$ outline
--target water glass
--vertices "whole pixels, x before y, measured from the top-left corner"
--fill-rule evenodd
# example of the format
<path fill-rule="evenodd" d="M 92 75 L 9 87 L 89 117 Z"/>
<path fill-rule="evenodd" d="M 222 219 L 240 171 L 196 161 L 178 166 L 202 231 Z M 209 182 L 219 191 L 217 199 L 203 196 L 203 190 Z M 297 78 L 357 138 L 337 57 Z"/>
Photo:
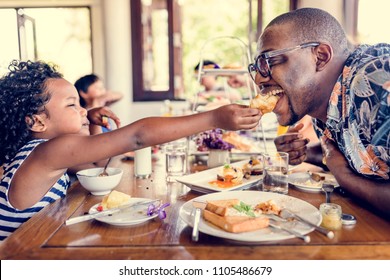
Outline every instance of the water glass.
<path fill-rule="evenodd" d="M 168 143 L 164 146 L 166 161 L 166 173 L 167 181 L 175 181 L 175 177 L 179 177 L 185 175 L 187 171 L 187 139 L 183 140 L 180 140 Z"/>
<path fill-rule="evenodd" d="M 263 154 L 263 164 L 264 168 L 263 183 L 263 191 L 279 193 L 284 194 L 288 194 L 288 154 L 283 152 L 278 152 L 273 154 Z"/>

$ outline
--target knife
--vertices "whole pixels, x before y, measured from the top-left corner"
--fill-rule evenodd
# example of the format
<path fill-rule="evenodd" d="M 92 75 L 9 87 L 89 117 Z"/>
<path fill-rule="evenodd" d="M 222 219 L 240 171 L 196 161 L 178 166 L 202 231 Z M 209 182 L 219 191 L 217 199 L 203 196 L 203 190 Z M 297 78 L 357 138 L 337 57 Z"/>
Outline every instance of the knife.
<path fill-rule="evenodd" d="M 126 204 L 118 207 L 90 214 L 88 214 L 68 219 L 65 223 L 66 225 L 70 225 L 81 222 L 86 221 L 93 219 L 110 215 L 121 212 L 128 209 L 143 205 L 149 205 L 162 200 L 158 199 L 153 199 L 155 200 L 142 201 L 134 203 Z"/>
<path fill-rule="evenodd" d="M 287 218 L 292 217 L 301 222 L 307 225 L 312 227 L 316 230 L 328 237 L 329 239 L 333 239 L 334 237 L 334 232 L 320 226 L 318 226 L 296 214 L 287 209 L 282 209 L 281 213 L 280 214 L 282 218 Z"/>
<path fill-rule="evenodd" d="M 194 208 L 193 211 L 194 215 L 192 235 L 192 241 L 197 242 L 199 238 L 199 224 L 201 215 L 201 211 L 205 208 L 206 204 L 206 202 L 197 201 L 193 201 L 193 203 L 192 203 Z"/>
<path fill-rule="evenodd" d="M 274 223 L 270 221 L 269 224 L 269 226 L 278 230 L 284 231 L 289 233 L 303 240 L 305 243 L 309 243 L 310 241 L 310 236 L 300 234 L 300 233 L 294 230 L 283 227 Z"/>

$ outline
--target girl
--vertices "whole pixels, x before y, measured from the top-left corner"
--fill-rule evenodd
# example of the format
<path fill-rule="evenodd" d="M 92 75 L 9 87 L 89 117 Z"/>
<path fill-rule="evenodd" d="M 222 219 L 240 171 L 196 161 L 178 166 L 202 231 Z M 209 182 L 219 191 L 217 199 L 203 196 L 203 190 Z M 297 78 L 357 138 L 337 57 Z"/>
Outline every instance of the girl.
<path fill-rule="evenodd" d="M 78 93 L 74 86 L 63 78 L 56 68 L 43 62 L 23 62 L 13 61 L 9 67 L 10 72 L 0 79 L 0 108 L 2 116 L 0 125 L 3 129 L 0 138 L 0 163 L 3 167 L 4 173 L 0 183 L 0 240 L 4 240 L 23 223 L 45 206 L 66 195 L 67 190 L 70 185 L 67 170 L 70 167 L 106 159 L 110 157 L 146 147 L 167 142 L 207 130 L 218 128 L 233 130 L 254 128 L 258 123 L 261 116 L 258 110 L 235 104 L 224 106 L 212 111 L 181 117 L 154 117 L 146 118 L 110 132 L 90 136 L 88 128 L 90 122 L 101 125 L 102 113 L 115 119 L 115 115 L 99 110 L 88 111 L 80 106 Z"/>

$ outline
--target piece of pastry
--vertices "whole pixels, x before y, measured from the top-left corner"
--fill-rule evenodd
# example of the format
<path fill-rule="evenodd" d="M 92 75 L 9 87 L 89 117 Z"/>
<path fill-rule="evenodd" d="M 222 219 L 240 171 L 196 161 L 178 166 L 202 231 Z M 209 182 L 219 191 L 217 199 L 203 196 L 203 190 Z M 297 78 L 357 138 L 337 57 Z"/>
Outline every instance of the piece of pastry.
<path fill-rule="evenodd" d="M 131 196 L 127 194 L 114 190 L 104 197 L 101 203 L 102 209 L 103 210 L 114 208 L 116 208 L 122 205 L 129 203 Z"/>
<path fill-rule="evenodd" d="M 272 112 L 276 105 L 280 97 L 277 95 L 268 94 L 266 95 L 258 94 L 250 103 L 250 107 L 259 109 L 262 113 L 263 114 L 267 113 Z"/>

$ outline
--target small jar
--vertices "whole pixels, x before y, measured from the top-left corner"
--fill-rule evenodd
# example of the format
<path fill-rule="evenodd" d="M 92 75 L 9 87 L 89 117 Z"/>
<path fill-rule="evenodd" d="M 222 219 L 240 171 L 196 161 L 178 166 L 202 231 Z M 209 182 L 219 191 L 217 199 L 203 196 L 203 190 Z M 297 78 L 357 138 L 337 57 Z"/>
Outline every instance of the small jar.
<path fill-rule="evenodd" d="M 324 203 L 320 205 L 320 212 L 322 216 L 322 221 L 321 226 L 331 230 L 337 230 L 341 228 L 342 226 L 342 222 L 341 218 L 342 214 L 342 210 L 340 205 L 332 203 Z"/>

